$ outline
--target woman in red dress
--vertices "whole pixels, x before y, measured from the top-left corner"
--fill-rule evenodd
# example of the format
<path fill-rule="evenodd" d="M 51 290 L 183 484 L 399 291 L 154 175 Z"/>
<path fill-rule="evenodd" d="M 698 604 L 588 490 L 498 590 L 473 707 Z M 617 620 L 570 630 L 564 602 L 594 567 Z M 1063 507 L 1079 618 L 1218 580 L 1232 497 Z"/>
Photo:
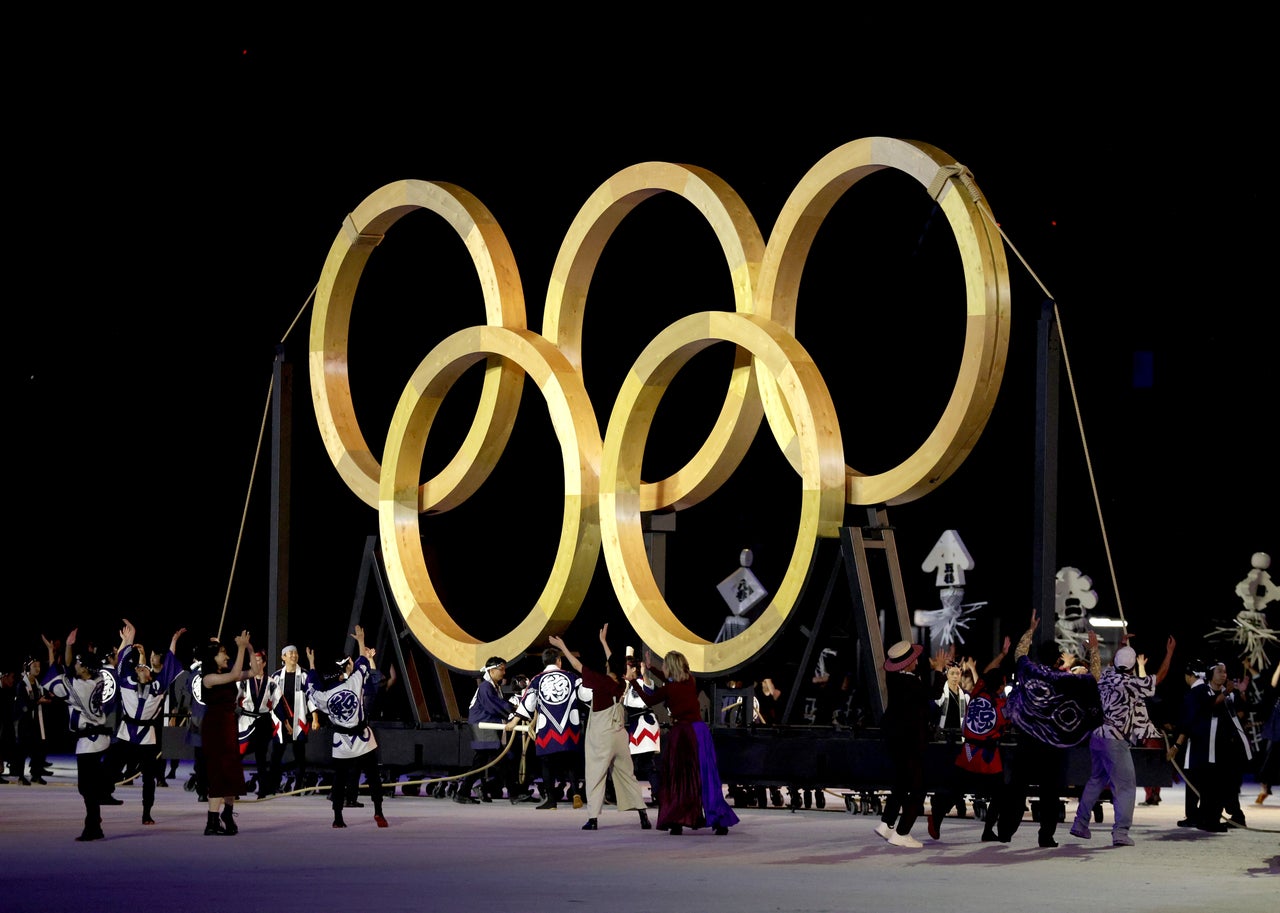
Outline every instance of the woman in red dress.
<path fill-rule="evenodd" d="M 710 825 L 716 835 L 727 835 L 729 827 L 738 823 L 738 817 L 725 800 L 714 745 L 709 727 L 701 718 L 696 681 L 683 654 L 673 650 L 664 657 L 662 678 L 666 681 L 651 691 L 640 686 L 639 695 L 648 706 L 665 703 L 672 719 L 672 729 L 663 739 L 660 757 L 661 781 L 657 827 L 675 835 L 681 834 L 684 827 L 698 828 Z"/>
<path fill-rule="evenodd" d="M 236 713 L 237 683 L 248 678 L 252 673 L 244 664 L 246 655 L 253 653 L 248 630 L 235 637 L 237 653 L 234 665 L 230 665 L 227 647 L 215 640 L 206 645 L 201 652 L 201 699 L 206 708 L 201 726 L 201 735 L 207 770 L 208 815 L 204 835 L 235 835 L 239 831 L 234 819 L 234 801 L 247 793 L 239 747 Z"/>

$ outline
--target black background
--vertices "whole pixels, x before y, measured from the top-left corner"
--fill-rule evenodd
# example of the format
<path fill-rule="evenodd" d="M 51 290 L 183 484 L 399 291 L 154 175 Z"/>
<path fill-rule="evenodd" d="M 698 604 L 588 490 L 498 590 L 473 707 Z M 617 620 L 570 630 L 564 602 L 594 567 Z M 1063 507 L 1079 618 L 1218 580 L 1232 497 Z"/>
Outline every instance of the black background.
<path fill-rule="evenodd" d="M 267 629 L 268 446 L 257 450 L 276 347 L 283 342 L 296 379 L 289 640 L 334 655 L 342 648 L 366 539 L 378 518 L 347 490 L 326 458 L 311 410 L 306 358 L 310 294 L 342 219 L 380 185 L 407 178 L 454 182 L 474 194 L 497 216 L 520 266 L 530 328 L 539 329 L 547 281 L 562 237 L 582 202 L 617 170 L 650 159 L 696 164 L 717 173 L 743 197 L 766 236 L 790 191 L 817 160 L 842 143 L 877 134 L 928 142 L 968 166 L 1007 235 L 1013 306 L 1007 372 L 988 428 L 962 467 L 928 498 L 890 509 L 911 608 L 937 608 L 935 579 L 919 567 L 944 529 L 957 529 L 974 558 L 964 598 L 989 603 L 975 618 L 969 645 L 985 657 L 1002 633 L 1018 636 L 1032 607 L 1035 327 L 1046 293 L 1058 302 L 1072 372 L 1063 374 L 1057 564 L 1090 574 L 1107 615 L 1121 607 L 1142 648 L 1159 657 L 1167 632 L 1203 652 L 1203 636 L 1241 608 L 1234 591 L 1255 551 L 1276 552 L 1274 314 L 1264 270 L 1273 238 L 1266 146 L 1239 113 L 1264 100 L 1248 53 L 1204 73 L 1175 47 L 1098 33 L 1050 48 L 967 37 L 962 23 L 940 28 L 936 44 L 843 21 L 780 23 L 750 35 L 692 22 L 489 23 L 474 17 L 387 29 L 380 42 L 299 41 L 237 27 L 192 43 L 60 45 L 42 59 L 74 79 L 15 99 L 20 135 L 11 232 L 11 480 L 17 505 L 9 544 L 15 590 L 5 668 L 77 626 L 98 642 L 113 642 L 122 616 L 136 622 L 141 640 L 159 645 L 181 624 L 195 637 Z M 919 188 L 891 173 L 858 184 L 825 222 L 806 269 L 796 330 L 833 391 L 849 464 L 874 472 L 896 464 L 928 434 L 947 397 L 962 341 L 963 294 L 951 236 Z M 474 635 L 495 637 L 541 590 L 561 524 L 559 454 L 536 389 L 527 387 L 511 447 L 480 494 L 454 513 L 422 522 L 445 601 Z M 657 331 L 685 312 L 732 307 L 731 289 L 710 229 L 684 201 L 663 196 L 643 204 L 613 236 L 590 289 L 583 368 L 602 431 L 623 373 Z M 438 339 L 483 319 L 475 277 L 461 245 L 439 218 L 420 212 L 400 222 L 365 270 L 352 321 L 351 374 L 358 416 L 375 453 L 408 375 Z M 795 487 L 763 428 L 743 469 L 707 504 L 682 514 L 670 543 L 668 597 L 688 626 L 711 638 L 727 612 L 714 588 L 749 546 L 766 587 L 778 580 L 794 541 Z M 691 454 L 718 403 L 726 353 L 715 347 L 691 366 L 664 401 L 645 461 L 652 478 Z M 566 639 L 584 652 L 607 620 L 616 645 L 632 639 L 600 560 L 590 593 Z M 470 417 L 466 383 L 447 401 L 439 432 Z M 1135 383 L 1135 358 L 1153 361 L 1151 383 Z M 790 631 L 778 648 L 794 657 L 799 635 Z"/>

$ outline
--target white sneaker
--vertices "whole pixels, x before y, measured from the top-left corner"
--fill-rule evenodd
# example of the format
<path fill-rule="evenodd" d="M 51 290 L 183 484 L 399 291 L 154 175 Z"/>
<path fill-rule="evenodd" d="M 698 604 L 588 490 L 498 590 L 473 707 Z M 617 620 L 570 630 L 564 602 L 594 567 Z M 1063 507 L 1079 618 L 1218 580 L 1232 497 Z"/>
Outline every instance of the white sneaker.
<path fill-rule="evenodd" d="M 874 833 L 883 839 L 888 840 L 894 832 L 887 823 L 881 822 L 874 828 Z"/>
<path fill-rule="evenodd" d="M 898 834 L 896 831 L 891 833 L 887 840 L 892 845 L 907 848 L 922 848 L 923 844 L 908 834 L 904 835 Z"/>

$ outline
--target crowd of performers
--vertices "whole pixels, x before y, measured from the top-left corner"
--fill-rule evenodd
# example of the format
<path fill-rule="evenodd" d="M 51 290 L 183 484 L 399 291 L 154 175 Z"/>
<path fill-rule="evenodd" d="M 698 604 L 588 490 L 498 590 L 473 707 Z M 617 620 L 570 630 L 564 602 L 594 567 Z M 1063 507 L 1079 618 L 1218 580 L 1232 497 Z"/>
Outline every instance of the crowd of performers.
<path fill-rule="evenodd" d="M 1170 636 L 1154 672 L 1126 638 L 1103 670 L 1096 634 L 1089 635 L 1085 658 L 1063 653 L 1053 640 L 1032 648 L 1040 619 L 1035 612 L 1011 655 L 1009 642 L 981 671 L 973 659 L 956 660 L 953 646 L 934 654 L 921 671 L 922 645 L 903 640 L 886 650 L 884 667 L 888 698 L 880 730 L 893 779 L 874 832 L 896 848 L 920 848 L 912 827 L 925 816 L 929 838 L 938 841 L 944 819 L 968 798 L 985 808 L 981 840 L 1009 842 L 1023 821 L 1029 795 L 1038 796 L 1038 845 L 1052 849 L 1063 813 L 1068 751 L 1087 740 L 1092 764 L 1069 834 L 1087 841 L 1107 790 L 1113 806 L 1112 845 L 1129 847 L 1137 790 L 1131 746 L 1162 747 L 1189 784 L 1182 826 L 1218 833 L 1246 823 L 1239 799 L 1245 772 L 1256 769 L 1261 805 L 1270 794 L 1280 760 L 1280 666 L 1262 686 L 1263 702 L 1251 701 L 1251 667 L 1232 677 L 1223 662 L 1184 662 L 1185 686 L 1177 712 L 1152 715 L 1157 688 L 1173 667 L 1176 644 Z M 310 648 L 304 670 L 296 646 L 285 646 L 274 673 L 245 630 L 228 645 L 214 639 L 199 645 L 188 668 L 176 656 L 185 628 L 174 631 L 166 652 L 147 651 L 126 619 L 115 651 L 103 657 L 73 629 L 62 646 L 46 637 L 47 667 L 34 657 L 3 684 L 14 709 L 2 755 L 21 784 L 42 784 L 48 774 L 43 711 L 61 701 L 74 738 L 78 790 L 86 811 L 79 841 L 102 840 L 101 807 L 121 804 L 114 787 L 137 777 L 142 783 L 142 825 L 154 825 L 155 790 L 174 776 L 178 762 L 162 758 L 160 739 L 164 725 L 182 723 L 195 760 L 191 785 L 207 808 L 204 835 L 234 836 L 237 801 L 256 789 L 257 799 L 319 787 L 306 768 L 306 739 L 321 732 L 331 743 L 333 828 L 347 827 L 343 810 L 357 808 L 363 778 L 377 828 L 388 827 L 371 707 L 386 682 L 359 625 L 352 633 L 357 649 L 323 675 Z M 468 710 L 474 754 L 472 770 L 459 777 L 452 797 L 459 802 L 534 801 L 535 769 L 541 776 L 541 810 L 566 802 L 587 810 L 583 830 L 598 830 L 604 805 L 637 815 L 639 827 L 675 834 L 704 828 L 723 836 L 740 820 L 725 798 L 704 696 L 683 654 L 621 656 L 610 649 L 607 624 L 599 631 L 600 657 L 580 657 L 559 637 L 551 637 L 539 672 L 508 687 L 505 659 L 492 656 L 480 674 Z M 926 746 L 940 736 L 957 746 L 954 768 L 930 798 L 923 782 Z M 1241 721 L 1247 712 L 1266 717 L 1259 759 Z M 1160 788 L 1148 786 L 1143 804 L 1158 804 Z M 254 778 L 245 782 L 245 758 L 254 758 Z"/>

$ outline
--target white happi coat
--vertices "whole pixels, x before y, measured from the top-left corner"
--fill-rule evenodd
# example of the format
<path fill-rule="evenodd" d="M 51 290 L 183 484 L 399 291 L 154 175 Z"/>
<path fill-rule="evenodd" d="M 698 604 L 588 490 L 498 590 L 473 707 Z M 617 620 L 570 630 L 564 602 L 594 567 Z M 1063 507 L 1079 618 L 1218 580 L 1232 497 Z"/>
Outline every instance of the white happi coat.
<path fill-rule="evenodd" d="M 44 683 L 51 694 L 67 703 L 69 729 L 78 734 L 75 751 L 77 755 L 104 752 L 111 745 L 110 717 L 117 705 L 119 689 L 115 675 L 105 667 L 86 680 L 66 671 L 65 667 L 56 664 L 49 669 Z"/>
<path fill-rule="evenodd" d="M 304 741 L 310 729 L 311 715 L 317 708 L 314 702 L 309 698 L 307 690 L 308 672 L 300 666 L 294 672 L 295 686 L 292 694 L 285 693 L 286 671 L 283 667 L 272 674 L 270 678 L 274 694 L 273 733 L 276 741 L 283 743 L 291 740 Z"/>
<path fill-rule="evenodd" d="M 660 725 L 655 713 L 644 701 L 637 692 L 636 683 L 632 682 L 627 685 L 621 704 L 627 709 L 628 721 L 628 733 L 631 755 L 660 751 Z"/>
<path fill-rule="evenodd" d="M 237 691 L 236 704 L 238 739 L 243 753 L 246 749 L 249 738 L 255 724 L 261 718 L 267 717 L 267 721 L 272 727 L 273 737 L 278 724 L 273 713 L 280 691 L 280 685 L 274 681 L 274 677 L 264 675 L 262 692 L 259 704 L 255 708 L 252 689 L 253 678 L 240 681 L 236 685 Z"/>
<path fill-rule="evenodd" d="M 121 741 L 137 745 L 158 745 L 157 730 L 163 723 L 162 717 L 169 686 L 183 669 L 172 651 L 166 653 L 162 669 L 145 685 L 138 682 L 134 671 L 131 667 L 133 652 L 131 648 L 121 649 L 117 667 L 120 707 L 120 722 L 115 737 Z"/>
<path fill-rule="evenodd" d="M 365 711 L 364 690 L 370 667 L 367 659 L 361 655 L 355 662 L 353 672 L 344 680 L 326 690 L 321 690 L 319 676 L 314 669 L 309 671 L 306 678 L 307 698 L 329 717 L 332 734 L 332 757 L 337 760 L 360 757 L 376 749 L 377 741 L 367 722 Z"/>

